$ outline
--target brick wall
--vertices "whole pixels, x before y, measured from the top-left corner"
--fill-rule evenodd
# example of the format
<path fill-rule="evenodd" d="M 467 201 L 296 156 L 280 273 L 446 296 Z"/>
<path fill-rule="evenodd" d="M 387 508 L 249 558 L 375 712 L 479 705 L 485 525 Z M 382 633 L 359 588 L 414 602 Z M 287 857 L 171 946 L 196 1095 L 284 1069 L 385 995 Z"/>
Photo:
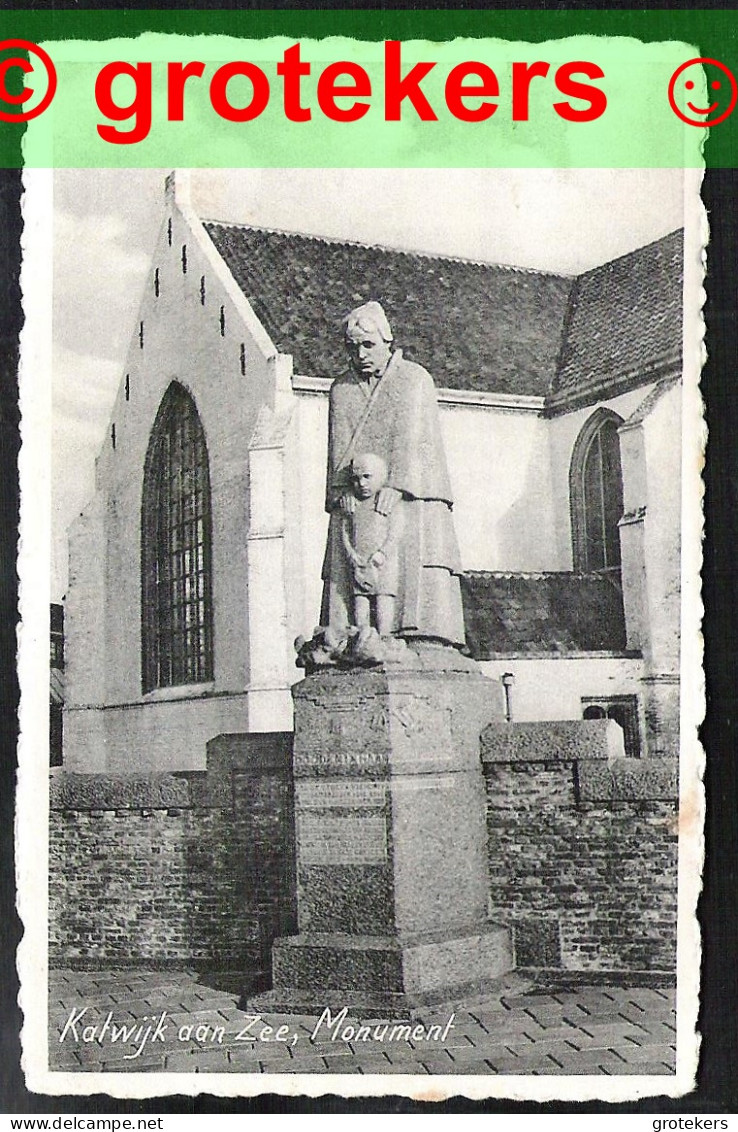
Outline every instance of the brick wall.
<path fill-rule="evenodd" d="M 127 777 L 60 773 L 53 778 L 50 843 L 50 963 L 94 966 L 192 963 L 217 969 L 267 973 L 273 939 L 296 932 L 291 754 L 291 735 L 222 735 L 208 744 L 207 772 Z M 676 937 L 677 793 L 675 764 L 661 759 L 635 760 L 622 757 L 622 733 L 613 721 L 564 721 L 556 723 L 492 724 L 482 734 L 482 756 L 486 780 L 491 916 L 513 927 L 517 965 L 585 971 L 674 971 Z"/>
<path fill-rule="evenodd" d="M 214 968 L 257 971 L 268 970 L 270 945 L 275 936 L 295 930 L 292 826 L 291 735 L 225 735 L 208 744 L 208 771 L 203 774 L 155 774 L 134 777 L 62 774 L 53 779 L 50 826 L 50 963 L 98 965 L 192 962 Z"/>
<path fill-rule="evenodd" d="M 510 730 L 496 725 L 483 732 L 482 747 L 487 793 L 488 837 L 491 910 L 514 928 L 517 965 L 585 971 L 675 969 L 677 870 L 677 796 L 676 767 L 666 760 L 614 758 L 604 742 L 567 743 L 565 728 L 606 732 L 609 725 L 561 724 L 557 743 L 551 743 L 551 725 L 517 725 L 523 741 L 510 742 Z"/>

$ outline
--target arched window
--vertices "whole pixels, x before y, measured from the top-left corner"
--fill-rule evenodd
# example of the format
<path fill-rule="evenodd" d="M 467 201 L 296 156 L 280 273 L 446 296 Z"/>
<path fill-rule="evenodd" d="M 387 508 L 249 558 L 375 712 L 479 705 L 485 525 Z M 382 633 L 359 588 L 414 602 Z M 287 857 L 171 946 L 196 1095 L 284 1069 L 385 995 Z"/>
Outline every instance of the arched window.
<path fill-rule="evenodd" d="M 623 491 L 618 428 L 623 422 L 619 415 L 601 407 L 585 423 L 574 446 L 570 470 L 570 499 L 573 545 L 574 569 L 581 572 L 620 570 L 620 545 L 618 524 L 623 514 Z"/>
<path fill-rule="evenodd" d="M 193 399 L 181 385 L 172 382 L 162 401 L 150 438 L 145 464 L 142 509 L 142 691 L 210 681 L 213 677 L 213 631 L 211 563 L 211 509 L 208 455 L 204 433 Z"/>
<path fill-rule="evenodd" d="M 626 757 L 640 757 L 641 751 L 640 732 L 637 697 L 633 695 L 621 695 L 599 699 L 583 698 L 582 703 L 583 710 L 582 715 L 583 719 L 613 719 L 620 725 L 624 733 L 624 745 Z"/>

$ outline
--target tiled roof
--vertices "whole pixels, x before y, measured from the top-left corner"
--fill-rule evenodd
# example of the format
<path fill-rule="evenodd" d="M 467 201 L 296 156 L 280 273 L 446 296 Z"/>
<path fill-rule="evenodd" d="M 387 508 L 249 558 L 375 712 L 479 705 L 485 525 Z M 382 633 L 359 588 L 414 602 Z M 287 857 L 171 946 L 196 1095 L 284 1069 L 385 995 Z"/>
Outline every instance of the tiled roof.
<path fill-rule="evenodd" d="M 669 362 L 680 359 L 682 346 L 682 320 L 683 232 L 677 231 L 655 242 L 579 276 L 572 287 L 558 371 L 552 389 L 553 398 L 596 392 L 606 389 L 635 374 L 654 373 Z"/>
<path fill-rule="evenodd" d="M 621 594 L 615 582 L 604 574 L 545 573 L 541 574 L 500 573 L 468 572 L 462 579 L 462 593 L 468 645 L 473 656 L 480 661 L 496 654 L 553 654 L 577 652 L 621 651 L 625 650 L 625 626 Z"/>
<path fill-rule="evenodd" d="M 680 231 L 575 278 L 238 225 L 205 222 L 204 227 L 280 352 L 293 354 L 296 373 L 310 377 L 333 377 L 345 370 L 341 325 L 347 311 L 371 298 L 382 302 L 405 356 L 426 366 L 439 387 L 549 397 L 551 409 L 596 401 L 602 393 L 651 380 L 667 362 L 677 360 L 681 351 L 682 235 Z"/>
<path fill-rule="evenodd" d="M 373 298 L 382 302 L 405 356 L 426 366 L 440 387 L 545 396 L 554 378 L 571 279 L 560 276 L 233 225 L 206 222 L 204 227 L 280 352 L 293 354 L 296 373 L 312 377 L 334 377 L 347 368 L 342 342 L 342 318 L 354 307 Z"/>

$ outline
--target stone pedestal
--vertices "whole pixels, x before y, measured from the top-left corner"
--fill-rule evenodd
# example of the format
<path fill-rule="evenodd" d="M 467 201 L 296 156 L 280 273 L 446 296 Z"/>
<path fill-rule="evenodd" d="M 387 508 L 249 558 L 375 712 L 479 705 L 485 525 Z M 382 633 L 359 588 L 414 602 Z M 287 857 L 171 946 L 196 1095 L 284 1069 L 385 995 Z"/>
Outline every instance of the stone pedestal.
<path fill-rule="evenodd" d="M 479 732 L 499 711 L 499 695 L 472 662 L 451 650 L 427 646 L 418 654 L 408 653 L 415 666 L 326 672 L 309 676 L 294 688 L 295 712 L 294 774 L 296 823 L 298 935 L 276 940 L 272 952 L 273 991 L 256 1003 L 262 1009 L 310 1012 L 339 1005 L 364 1012 L 404 1014 L 414 1007 L 480 991 L 513 965 L 508 930 L 488 922 L 485 796 L 479 749 Z"/>

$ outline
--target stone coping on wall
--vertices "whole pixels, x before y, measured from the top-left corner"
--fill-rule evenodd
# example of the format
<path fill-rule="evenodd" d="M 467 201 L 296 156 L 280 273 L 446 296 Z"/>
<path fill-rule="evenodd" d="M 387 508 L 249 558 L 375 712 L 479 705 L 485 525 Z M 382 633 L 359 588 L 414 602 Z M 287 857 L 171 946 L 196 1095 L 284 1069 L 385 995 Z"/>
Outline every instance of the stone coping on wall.
<path fill-rule="evenodd" d="M 624 758 L 622 731 L 612 719 L 531 723 L 491 723 L 481 734 L 481 756 L 483 764 L 572 761 L 576 764 L 577 799 L 581 802 L 676 799 L 678 795 L 678 766 L 671 758 L 635 759 Z M 129 776 L 99 773 L 88 774 L 58 770 L 50 776 L 50 809 L 57 810 L 189 809 L 196 806 L 222 807 L 230 802 L 230 777 L 233 771 L 258 774 L 289 767 L 292 735 L 284 733 L 275 745 L 273 736 L 221 735 L 208 744 L 208 772 L 156 772 Z"/>
<path fill-rule="evenodd" d="M 151 773 L 133 776 L 98 773 L 88 774 L 63 771 L 52 776 L 50 786 L 50 809 L 55 810 L 98 810 L 103 811 L 133 809 L 190 809 L 195 803 L 189 774 Z M 205 778 L 204 773 L 200 771 L 200 777 Z"/>
<path fill-rule="evenodd" d="M 482 731 L 480 739 L 482 763 L 542 763 L 562 761 L 579 761 L 624 759 L 623 731 L 614 720 L 572 720 L 533 722 L 491 723 Z"/>
<path fill-rule="evenodd" d="M 624 757 L 622 729 L 612 720 L 568 721 L 489 724 L 482 733 L 480 743 L 482 764 L 525 764 L 571 762 L 574 766 L 576 802 L 610 803 L 648 801 L 676 801 L 678 797 L 678 763 L 668 758 L 634 759 Z"/>
<path fill-rule="evenodd" d="M 232 774 L 236 773 L 260 775 L 289 769 L 291 763 L 292 733 L 238 734 L 218 735 L 207 744 L 207 771 L 151 772 L 128 775 L 117 773 L 90 773 L 70 772 L 60 768 L 52 773 L 50 781 L 50 810 L 110 811 L 123 810 L 178 810 L 196 808 L 228 808 L 232 803 Z"/>
<path fill-rule="evenodd" d="M 248 774 L 268 774 L 274 772 L 288 773 L 291 769 L 293 738 L 292 732 L 264 733 L 228 733 L 217 736 L 208 742 L 206 758 L 208 793 L 210 805 L 230 807 L 232 800 L 232 777 L 233 773 Z"/>
<path fill-rule="evenodd" d="M 599 802 L 676 800 L 678 796 L 678 766 L 675 760 L 665 758 L 639 759 L 626 758 L 607 765 L 582 761 L 577 764 L 577 793 L 579 802 Z"/>

